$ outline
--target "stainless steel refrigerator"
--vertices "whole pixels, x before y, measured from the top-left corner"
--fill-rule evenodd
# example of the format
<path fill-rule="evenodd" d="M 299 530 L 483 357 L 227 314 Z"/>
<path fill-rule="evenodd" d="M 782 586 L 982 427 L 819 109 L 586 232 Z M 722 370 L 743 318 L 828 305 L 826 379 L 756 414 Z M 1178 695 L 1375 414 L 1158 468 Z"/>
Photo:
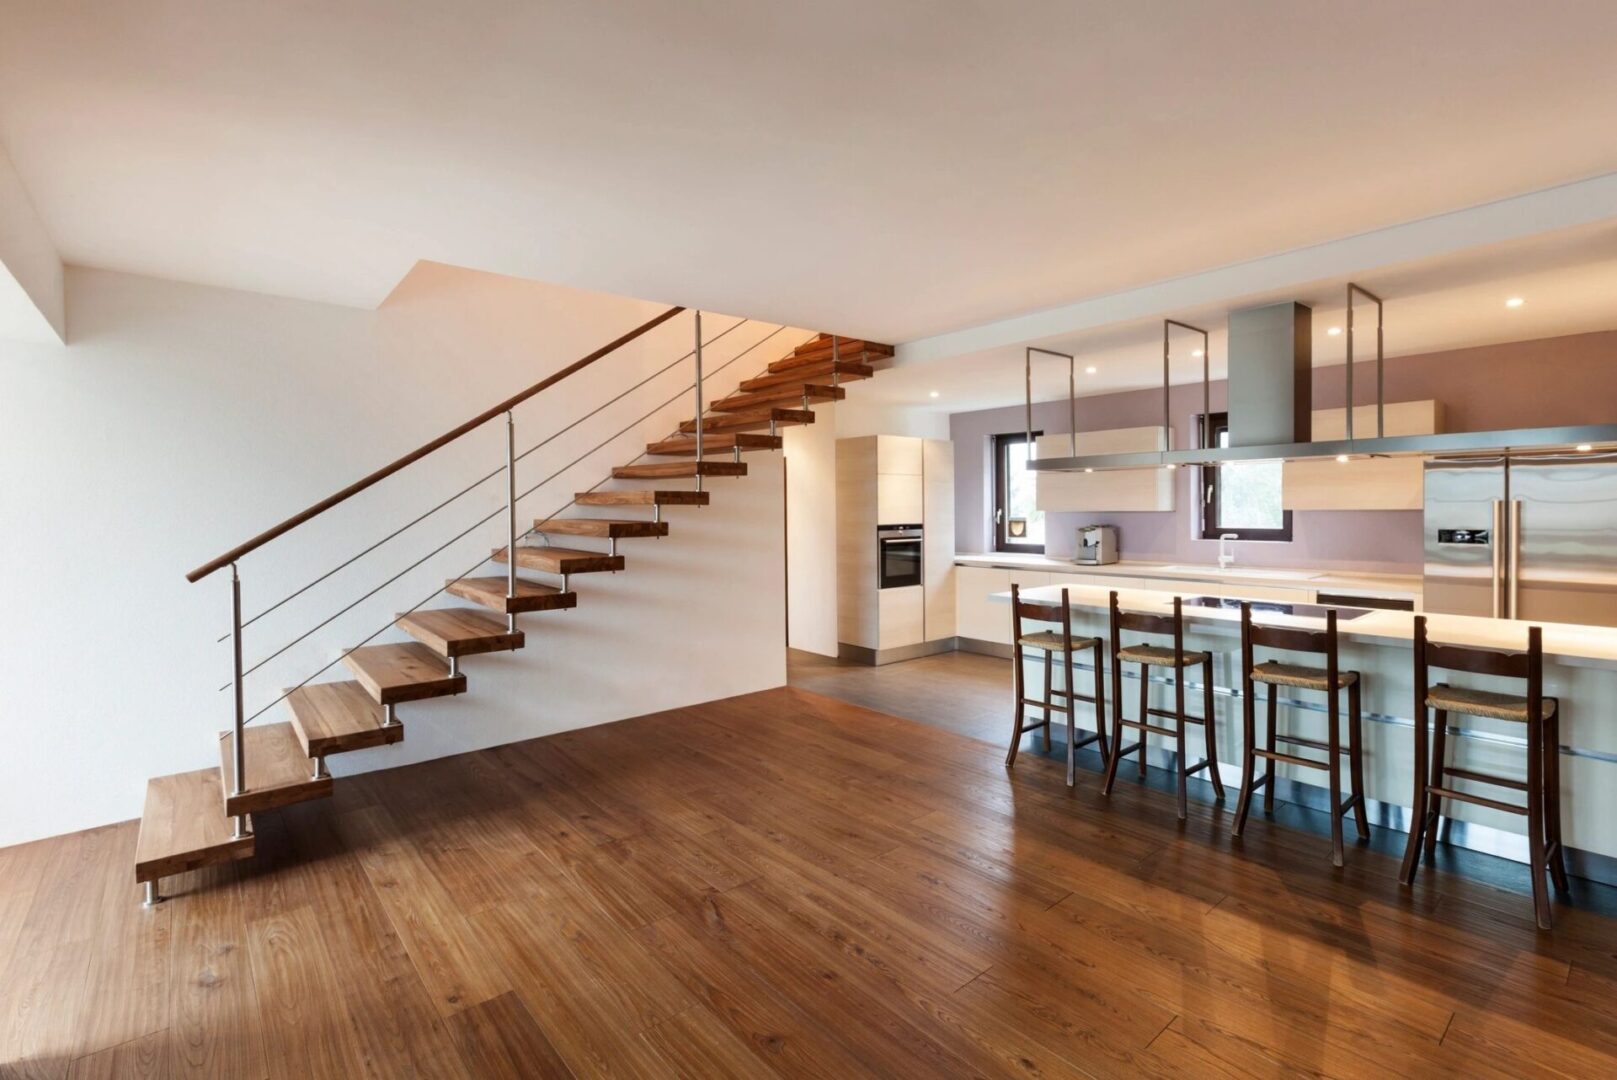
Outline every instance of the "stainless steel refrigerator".
<path fill-rule="evenodd" d="M 1426 611 L 1523 620 L 1617 626 L 1617 454 L 1568 453 L 1432 459 L 1424 473 L 1424 607 Z"/>

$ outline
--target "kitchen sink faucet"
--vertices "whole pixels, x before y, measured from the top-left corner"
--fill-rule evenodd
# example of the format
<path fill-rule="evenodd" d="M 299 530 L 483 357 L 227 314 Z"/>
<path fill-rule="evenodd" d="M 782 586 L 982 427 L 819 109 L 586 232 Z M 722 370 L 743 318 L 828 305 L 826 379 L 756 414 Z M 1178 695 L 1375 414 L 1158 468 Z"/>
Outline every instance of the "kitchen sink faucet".
<path fill-rule="evenodd" d="M 1235 541 L 1240 538 L 1238 534 L 1230 533 L 1220 535 L 1218 562 L 1220 571 L 1226 570 L 1235 563 L 1235 555 L 1232 547 L 1227 546 L 1227 542 Z"/>

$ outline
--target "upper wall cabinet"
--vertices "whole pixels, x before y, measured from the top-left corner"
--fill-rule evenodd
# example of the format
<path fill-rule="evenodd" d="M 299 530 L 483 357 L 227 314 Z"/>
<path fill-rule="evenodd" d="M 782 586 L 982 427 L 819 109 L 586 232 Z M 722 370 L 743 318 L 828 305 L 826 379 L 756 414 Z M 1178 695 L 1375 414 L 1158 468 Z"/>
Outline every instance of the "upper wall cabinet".
<path fill-rule="evenodd" d="M 1344 463 L 1333 460 L 1285 462 L 1283 469 L 1282 503 L 1287 510 L 1422 510 L 1424 458 L 1402 457 L 1398 458 L 1355 458 Z M 1392 436 L 1435 434 L 1443 431 L 1443 410 L 1440 402 L 1425 400 L 1385 404 L 1385 435 Z M 1312 420 L 1314 442 L 1338 440 L 1346 438 L 1345 409 L 1314 410 Z M 1362 438 L 1376 436 L 1376 407 L 1372 405 L 1355 406 L 1353 417 L 1355 437 Z"/>
<path fill-rule="evenodd" d="M 1175 471 L 1158 468 L 1090 472 L 1086 473 L 1037 473 L 1037 508 L 1042 511 L 1171 511 L 1175 509 Z M 1161 425 L 1079 433 L 1076 438 L 1078 455 L 1160 451 L 1169 448 Z M 1036 441 L 1038 458 L 1068 457 L 1073 454 L 1072 435 L 1065 433 L 1040 436 Z"/>

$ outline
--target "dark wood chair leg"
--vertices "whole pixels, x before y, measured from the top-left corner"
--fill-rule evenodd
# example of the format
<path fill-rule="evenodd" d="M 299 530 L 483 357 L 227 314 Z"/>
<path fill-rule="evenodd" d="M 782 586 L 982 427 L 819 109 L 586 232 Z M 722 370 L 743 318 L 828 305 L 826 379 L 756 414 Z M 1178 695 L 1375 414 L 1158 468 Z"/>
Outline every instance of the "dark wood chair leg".
<path fill-rule="evenodd" d="M 1249 813 L 1255 775 L 1255 704 L 1253 700 L 1253 685 L 1247 682 L 1242 698 L 1242 722 L 1243 732 L 1242 755 L 1242 779 L 1233 831 L 1235 837 L 1241 837 Z"/>
<path fill-rule="evenodd" d="M 1073 658 L 1068 654 L 1064 654 L 1063 667 L 1066 691 L 1067 717 L 1066 731 L 1067 737 L 1066 760 L 1066 786 L 1071 788 L 1075 786 L 1076 725 L 1075 727 L 1076 700 L 1074 684 Z"/>
<path fill-rule="evenodd" d="M 1562 844 L 1560 802 L 1559 753 L 1559 707 L 1545 723 L 1546 735 L 1544 749 L 1544 788 L 1547 849 L 1553 844 L 1553 850 L 1549 850 L 1549 870 L 1556 888 L 1564 894 L 1569 888 Z"/>
<path fill-rule="evenodd" d="M 1532 874 L 1532 891 L 1537 923 L 1541 929 L 1550 930 L 1553 926 L 1553 916 L 1548 892 L 1544 805 L 1545 801 L 1544 782 L 1545 768 L 1543 758 L 1545 725 L 1536 716 L 1528 719 L 1528 759 L 1527 792 L 1529 863 Z"/>
<path fill-rule="evenodd" d="M 1045 722 L 1041 728 L 1043 752 L 1047 755 L 1051 752 L 1051 731 L 1053 724 L 1053 713 L 1051 706 L 1053 698 L 1052 683 L 1052 652 L 1047 649 L 1044 653 L 1044 694 L 1043 699 L 1044 707 L 1042 720 Z"/>
<path fill-rule="evenodd" d="M 1436 710 L 1431 745 L 1430 786 L 1439 787 L 1444 785 L 1447 761 L 1446 734 L 1448 714 L 1442 710 Z M 1428 857 L 1434 857 L 1441 823 L 1442 799 L 1433 795 L 1430 799 L 1430 815 L 1431 825 L 1425 834 L 1425 850 Z"/>
<path fill-rule="evenodd" d="M 1349 686 L 1349 728 L 1348 732 L 1350 777 L 1353 792 L 1356 829 L 1361 840 L 1368 840 L 1370 836 L 1363 773 L 1360 682 L 1356 680 Z"/>
<path fill-rule="evenodd" d="M 1340 689 L 1332 686 L 1326 689 L 1328 726 L 1327 740 L 1328 778 L 1333 865 L 1339 868 L 1345 865 L 1343 834 L 1343 821 L 1341 773 L 1340 734 Z"/>
<path fill-rule="evenodd" d="M 1098 744 L 1104 763 L 1109 763 L 1111 755 L 1111 743 L 1108 738 L 1106 714 L 1106 701 L 1104 671 L 1104 648 L 1098 641 L 1094 647 L 1094 707 Z"/>
<path fill-rule="evenodd" d="M 1139 664 L 1140 692 L 1140 722 L 1150 723 L 1149 708 L 1149 669 L 1147 665 Z M 1138 775 L 1142 779 L 1146 776 L 1147 762 L 1148 731 L 1140 730 L 1139 748 L 1137 761 Z"/>
<path fill-rule="evenodd" d="M 1225 788 L 1219 772 L 1219 761 L 1216 737 L 1216 707 L 1213 685 L 1212 661 L 1210 657 L 1203 665 L 1204 678 L 1203 709 L 1207 758 L 1209 762 L 1208 770 L 1217 800 L 1225 799 Z"/>
<path fill-rule="evenodd" d="M 1409 836 L 1400 874 L 1401 881 L 1406 885 L 1412 885 L 1416 875 L 1427 817 L 1427 777 L 1426 773 L 1427 711 L 1423 706 L 1416 713 L 1414 728 L 1414 760 L 1413 765 L 1414 785 Z"/>
<path fill-rule="evenodd" d="M 1013 684 L 1015 699 L 1013 714 L 1013 731 L 1005 763 L 1006 767 L 1011 767 L 1016 759 L 1024 728 L 1025 708 L 1024 704 L 1025 692 L 1022 647 L 1014 645 L 1013 660 Z"/>
<path fill-rule="evenodd" d="M 1267 690 L 1266 718 L 1267 722 L 1266 749 L 1271 753 L 1275 753 L 1278 709 L 1277 692 L 1279 687 L 1269 683 Z M 1264 810 L 1266 814 L 1272 814 L 1274 806 L 1275 776 L 1275 763 L 1273 759 L 1264 759 Z"/>

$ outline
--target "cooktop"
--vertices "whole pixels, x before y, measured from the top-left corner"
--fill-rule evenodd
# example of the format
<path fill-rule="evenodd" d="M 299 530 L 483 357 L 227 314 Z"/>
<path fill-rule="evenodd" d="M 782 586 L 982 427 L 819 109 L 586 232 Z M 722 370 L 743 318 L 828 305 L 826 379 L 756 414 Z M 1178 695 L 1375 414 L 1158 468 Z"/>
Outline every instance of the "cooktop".
<path fill-rule="evenodd" d="M 1268 612 L 1297 617 L 1324 620 L 1330 608 L 1314 604 L 1267 601 L 1248 601 L 1254 612 Z M 1239 611 L 1243 600 L 1235 597 L 1196 596 L 1185 600 L 1184 606 L 1225 609 Z M 1336 607 L 1338 622 L 1359 618 L 1370 613 L 1371 609 L 1354 607 Z"/>

